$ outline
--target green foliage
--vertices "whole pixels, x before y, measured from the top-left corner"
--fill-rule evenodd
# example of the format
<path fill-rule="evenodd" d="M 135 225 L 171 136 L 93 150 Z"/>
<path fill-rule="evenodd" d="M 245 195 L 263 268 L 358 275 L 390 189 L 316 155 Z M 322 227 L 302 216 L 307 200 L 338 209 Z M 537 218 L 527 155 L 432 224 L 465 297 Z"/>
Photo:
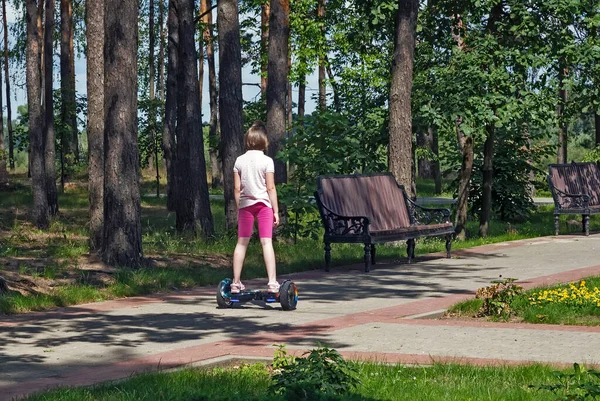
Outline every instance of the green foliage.
<path fill-rule="evenodd" d="M 357 368 L 343 359 L 338 352 L 320 344 L 319 347 L 306 353 L 302 357 L 292 358 L 287 354 L 284 346 L 279 346 L 275 354 L 273 364 L 274 372 L 269 390 L 275 394 L 283 394 L 288 401 L 295 401 L 321 399 L 326 398 L 317 398 L 320 394 L 327 395 L 340 395 L 345 394 L 360 384 L 357 374 Z"/>
<path fill-rule="evenodd" d="M 600 145 L 599 145 L 587 152 L 583 160 L 585 162 L 593 162 L 600 163 Z"/>
<path fill-rule="evenodd" d="M 483 299 L 483 304 L 479 312 L 483 316 L 488 316 L 500 318 L 507 320 L 513 313 L 511 305 L 516 298 L 522 295 L 522 288 L 513 282 L 517 280 L 514 278 L 507 278 L 505 279 L 492 281 L 493 285 L 481 288 L 477 290 L 476 298 Z"/>
<path fill-rule="evenodd" d="M 577 401 L 596 400 L 600 399 L 600 371 L 593 369 L 586 369 L 581 367 L 578 363 L 574 363 L 573 368 L 573 372 L 554 371 L 556 382 L 552 384 L 538 385 L 529 385 L 532 389 L 549 391 L 557 396 L 556 401 Z"/>
<path fill-rule="evenodd" d="M 140 162 L 140 167 L 144 168 L 148 166 L 149 160 L 157 155 L 160 161 L 162 157 L 162 117 L 164 114 L 164 102 L 158 98 L 151 100 L 145 97 L 139 99 L 138 106 L 139 111 L 138 118 L 139 122 L 138 143 Z"/>

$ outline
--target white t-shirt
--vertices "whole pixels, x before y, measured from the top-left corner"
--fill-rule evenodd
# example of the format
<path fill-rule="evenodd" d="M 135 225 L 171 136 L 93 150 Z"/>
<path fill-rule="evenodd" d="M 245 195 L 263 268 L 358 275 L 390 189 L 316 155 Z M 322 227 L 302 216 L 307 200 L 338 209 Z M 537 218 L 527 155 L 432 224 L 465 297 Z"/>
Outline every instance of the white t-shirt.
<path fill-rule="evenodd" d="M 233 171 L 240 174 L 241 182 L 241 191 L 239 208 L 244 208 L 255 204 L 261 202 L 271 208 L 272 206 L 268 194 L 266 184 L 266 173 L 274 173 L 274 163 L 272 159 L 259 150 L 249 150 L 244 154 L 240 156 L 236 159 Z"/>

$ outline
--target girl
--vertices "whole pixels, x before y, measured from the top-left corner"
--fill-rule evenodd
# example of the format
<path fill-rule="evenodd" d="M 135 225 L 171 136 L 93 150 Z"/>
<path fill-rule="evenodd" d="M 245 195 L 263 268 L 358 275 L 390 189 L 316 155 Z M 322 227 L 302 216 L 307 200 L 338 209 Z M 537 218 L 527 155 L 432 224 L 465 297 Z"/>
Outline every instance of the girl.
<path fill-rule="evenodd" d="M 231 293 L 238 293 L 246 288 L 240 280 L 246 252 L 253 230 L 255 217 L 258 221 L 258 230 L 268 277 L 268 292 L 279 292 L 279 284 L 276 278 L 276 266 L 275 255 L 272 243 L 273 226 L 277 226 L 279 222 L 277 194 L 274 179 L 274 161 L 263 153 L 268 147 L 267 131 L 262 121 L 255 121 L 245 135 L 245 146 L 248 152 L 237 158 L 234 168 L 234 194 L 238 212 L 238 239 L 233 258 L 233 281 L 231 285 Z"/>

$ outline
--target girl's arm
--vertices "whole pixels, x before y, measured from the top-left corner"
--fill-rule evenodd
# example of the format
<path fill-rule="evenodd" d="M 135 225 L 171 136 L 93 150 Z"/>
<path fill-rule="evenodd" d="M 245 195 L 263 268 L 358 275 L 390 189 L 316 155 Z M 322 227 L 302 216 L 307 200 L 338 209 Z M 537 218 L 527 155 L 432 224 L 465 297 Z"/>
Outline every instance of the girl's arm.
<path fill-rule="evenodd" d="M 277 193 L 275 184 L 274 173 L 268 172 L 266 174 L 266 182 L 267 190 L 270 201 L 273 208 L 274 218 L 274 224 L 275 226 L 279 225 L 278 202 Z"/>
<path fill-rule="evenodd" d="M 240 196 L 241 192 L 241 178 L 239 172 L 234 172 L 234 197 L 236 204 L 236 208 L 239 209 Z"/>

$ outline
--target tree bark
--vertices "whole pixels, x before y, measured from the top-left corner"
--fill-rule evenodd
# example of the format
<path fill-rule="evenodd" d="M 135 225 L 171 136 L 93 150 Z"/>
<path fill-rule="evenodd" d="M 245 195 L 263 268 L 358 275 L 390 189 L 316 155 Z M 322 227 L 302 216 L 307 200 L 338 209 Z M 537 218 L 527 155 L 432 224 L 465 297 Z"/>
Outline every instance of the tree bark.
<path fill-rule="evenodd" d="M 242 110 L 243 104 L 242 92 L 240 32 L 238 14 L 238 0 L 219 0 L 218 6 L 217 22 L 218 26 L 219 64 L 219 98 L 221 145 L 221 150 L 225 205 L 226 223 L 226 229 L 234 229 L 237 224 L 237 210 L 234 197 L 233 167 L 236 159 L 243 151 L 243 114 Z"/>
<path fill-rule="evenodd" d="M 149 121 L 150 129 L 149 135 L 152 141 L 153 158 L 152 158 L 155 170 L 156 190 L 157 199 L 160 195 L 160 183 L 159 160 L 159 141 L 156 129 L 156 119 L 157 121 L 156 110 L 154 104 L 156 90 L 155 89 L 155 59 L 154 55 L 155 49 L 155 28 L 154 17 L 155 11 L 154 0 L 150 0 L 149 5 L 149 55 L 148 59 L 149 69 L 149 98 L 150 102 L 149 115 Z"/>
<path fill-rule="evenodd" d="M 292 135 L 293 117 L 293 105 L 292 88 L 292 84 L 288 77 L 287 83 L 286 102 L 286 129 L 288 137 Z M 288 66 L 288 74 L 291 69 L 292 65 L 291 54 L 291 50 L 288 46 L 288 58 L 287 62 Z"/>
<path fill-rule="evenodd" d="M 269 24 L 271 11 L 270 8 L 270 0 L 263 0 L 263 4 L 261 4 L 261 44 L 260 48 L 261 66 L 261 97 L 265 100 L 266 95 L 268 80 L 268 54 L 269 32 Z"/>
<path fill-rule="evenodd" d="M 204 38 L 206 46 L 206 53 L 208 68 L 209 102 L 210 108 L 209 131 L 209 152 L 212 174 L 212 188 L 218 188 L 222 187 L 222 173 L 216 146 L 218 143 L 218 98 L 214 49 L 213 23 L 212 12 L 209 12 L 210 5 L 209 0 L 201 0 L 203 10 L 203 20 L 205 27 L 204 34 Z"/>
<path fill-rule="evenodd" d="M 204 149 L 198 80 L 198 73 L 196 67 L 197 57 L 195 45 L 194 0 L 178 0 L 179 33 L 179 55 L 181 63 L 182 90 L 178 92 L 177 150 L 178 176 L 178 204 L 176 217 L 178 230 L 192 230 L 197 234 L 201 234 L 207 237 L 214 235 L 213 217 L 210 208 Z"/>
<path fill-rule="evenodd" d="M 389 169 L 399 183 L 404 185 L 410 197 L 414 197 L 413 186 L 414 180 L 412 166 L 412 125 L 411 102 L 413 63 L 416 35 L 416 24 L 418 9 L 418 0 L 399 1 L 395 24 L 394 51 L 391 72 L 391 79 L 389 109 L 390 113 L 388 159 Z"/>
<path fill-rule="evenodd" d="M 4 124 L 0 124 L 0 185 L 8 184 L 9 180 L 7 166 L 7 159 L 5 149 L 6 149 L 5 145 Z M 0 112 L 3 108 L 3 105 L 1 93 L 2 75 L 2 70 L 0 67 Z"/>
<path fill-rule="evenodd" d="M 53 94 L 53 43 L 54 21 L 54 0 L 45 0 L 44 47 L 44 72 L 45 76 L 44 81 L 45 85 L 44 94 L 44 109 L 43 113 L 44 117 L 43 130 L 44 156 L 45 167 L 46 185 L 49 212 L 51 216 L 58 214 L 58 200 L 56 182 L 55 159 L 55 142 L 54 119 Z"/>
<path fill-rule="evenodd" d="M 599 146 L 600 144 L 600 114 L 597 112 L 594 113 L 595 131 L 595 146 Z"/>
<path fill-rule="evenodd" d="M 567 95 L 566 82 L 568 75 L 568 67 L 565 60 L 561 58 L 559 70 L 559 100 L 557 108 L 557 117 L 559 125 L 558 136 L 558 144 L 557 163 L 561 164 L 568 162 L 567 150 L 568 138 L 566 117 L 564 116 L 567 100 Z"/>
<path fill-rule="evenodd" d="M 479 222 L 479 234 L 481 237 L 485 237 L 489 235 L 489 227 L 491 214 L 492 202 L 493 172 L 493 162 L 495 134 L 495 128 L 492 122 L 486 128 L 487 133 L 486 140 L 484 144 L 484 155 L 482 172 L 483 174 L 483 186 L 481 210 Z"/>
<path fill-rule="evenodd" d="M 42 123 L 42 117 L 40 99 L 41 94 L 40 75 L 40 58 L 41 38 L 38 26 L 38 5 L 36 0 L 27 0 L 26 5 L 27 44 L 26 63 L 26 77 L 28 112 L 28 123 L 30 143 L 30 160 L 32 183 L 33 205 L 31 212 L 33 221 L 37 228 L 46 229 L 49 225 L 49 218 L 48 201 L 46 189 Z"/>
<path fill-rule="evenodd" d="M 167 209 L 174 212 L 176 208 L 177 179 L 176 170 L 176 151 L 175 146 L 177 114 L 177 96 L 180 71 L 179 60 L 179 44 L 178 19 L 176 7 L 176 0 L 169 0 L 168 7 L 168 40 L 167 44 L 168 58 L 166 89 L 165 112 L 165 121 L 163 131 L 163 151 L 167 175 Z"/>
<path fill-rule="evenodd" d="M 104 73 L 105 155 L 103 260 L 106 264 L 133 267 L 139 266 L 143 256 L 142 245 L 141 214 L 139 183 L 139 155 L 137 139 L 137 94 L 138 10 L 138 2 L 124 2 L 120 0 L 105 0 L 104 9 Z"/>
<path fill-rule="evenodd" d="M 4 35 L 4 61 L 6 89 L 7 113 L 7 125 L 9 140 L 9 167 L 12 172 L 15 168 L 14 155 L 14 141 L 12 123 L 12 114 L 10 94 L 11 93 L 10 88 L 9 62 L 8 49 L 8 29 L 6 11 L 6 0 L 2 0 L 3 17 Z"/>
<path fill-rule="evenodd" d="M 462 156 L 462 162 L 458 190 L 455 227 L 456 239 L 466 240 L 466 225 L 468 217 L 468 201 L 470 188 L 470 184 L 474 157 L 474 145 L 472 136 L 465 136 L 461 129 L 462 118 L 460 116 L 456 122 L 456 134 Z"/>
<path fill-rule="evenodd" d="M 164 103 L 165 99 L 165 45 L 166 31 L 164 25 L 164 0 L 159 0 L 159 21 L 160 31 L 159 54 L 159 76 L 157 88 L 158 96 Z"/>
<path fill-rule="evenodd" d="M 69 132 L 63 132 L 63 137 L 61 138 L 62 150 L 66 157 L 67 165 L 71 165 L 79 159 L 78 138 L 76 107 L 76 99 L 73 38 L 74 34 L 73 19 L 73 5 L 72 0 L 60 0 L 61 22 L 61 42 L 60 63 L 61 85 L 61 119 L 65 127 L 68 127 Z"/>
<path fill-rule="evenodd" d="M 333 101 L 336 112 L 341 113 L 341 101 L 339 95 L 339 89 L 332 71 L 331 65 L 327 56 L 325 56 L 326 67 L 328 78 L 329 76 L 329 81 L 331 85 L 333 94 Z"/>
<path fill-rule="evenodd" d="M 436 158 L 433 162 L 433 177 L 435 184 L 435 194 L 441 194 L 442 190 L 442 186 L 440 166 L 439 157 L 439 143 L 438 134 L 437 130 L 433 127 L 429 127 L 428 131 L 432 138 L 432 152 Z"/>
<path fill-rule="evenodd" d="M 298 115 L 297 116 L 299 122 L 302 127 L 304 127 L 305 108 L 306 102 L 306 77 L 304 74 L 299 77 L 299 87 L 297 111 Z"/>
<path fill-rule="evenodd" d="M 85 1 L 86 15 L 87 65 L 87 85 L 88 105 L 87 126 L 88 148 L 88 186 L 90 229 L 89 233 L 90 252 L 95 253 L 101 252 L 102 248 L 104 213 L 103 195 L 104 191 L 104 53 L 104 0 Z"/>
<path fill-rule="evenodd" d="M 325 54 L 323 54 L 327 51 L 323 48 L 319 50 L 318 63 L 318 84 L 319 94 L 318 98 L 319 110 L 322 113 L 326 111 L 327 104 L 326 93 L 326 85 Z M 317 18 L 322 24 L 321 30 L 322 34 L 321 42 L 324 43 L 325 41 L 325 15 L 326 11 L 325 6 L 325 0 L 318 0 L 317 7 Z"/>

